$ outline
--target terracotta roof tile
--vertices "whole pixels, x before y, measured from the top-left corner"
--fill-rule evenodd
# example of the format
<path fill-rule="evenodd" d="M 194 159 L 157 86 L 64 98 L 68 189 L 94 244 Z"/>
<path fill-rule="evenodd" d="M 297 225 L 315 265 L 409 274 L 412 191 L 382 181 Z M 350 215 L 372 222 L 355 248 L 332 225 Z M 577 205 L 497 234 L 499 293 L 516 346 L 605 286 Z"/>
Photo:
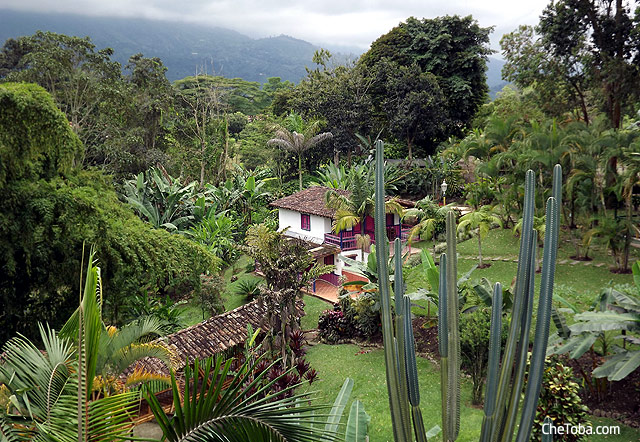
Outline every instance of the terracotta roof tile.
<path fill-rule="evenodd" d="M 197 358 L 205 358 L 224 351 L 237 345 L 243 344 L 247 337 L 247 324 L 251 324 L 254 330 L 261 326 L 265 315 L 266 305 L 254 301 L 233 310 L 211 318 L 167 336 L 158 339 L 153 342 L 162 342 L 174 351 L 178 364 L 176 371 L 184 367 L 188 360 L 192 361 Z M 125 377 L 131 373 L 136 365 L 149 372 L 168 375 L 170 371 L 160 359 L 146 357 L 131 366 L 121 375 Z M 299 301 L 298 307 L 302 316 L 304 315 L 303 304 Z"/>
<path fill-rule="evenodd" d="M 324 197 L 325 193 L 329 190 L 335 190 L 319 186 L 313 186 L 285 197 L 279 199 L 270 203 L 273 207 L 291 210 L 299 212 L 331 218 L 335 216 L 335 209 L 326 207 Z M 394 198 L 400 205 L 406 208 L 415 207 L 415 202 L 407 199 Z M 338 192 L 346 196 L 350 195 L 350 192 L 345 190 L 336 190 Z M 393 197 L 387 196 L 387 201 Z"/>
<path fill-rule="evenodd" d="M 325 193 L 330 189 L 326 187 L 317 186 L 313 186 L 285 197 L 279 199 L 270 203 L 273 207 L 291 210 L 304 213 L 326 217 L 333 218 L 336 210 L 326 207 L 324 200 Z M 350 192 L 343 190 L 336 191 L 347 196 Z"/>

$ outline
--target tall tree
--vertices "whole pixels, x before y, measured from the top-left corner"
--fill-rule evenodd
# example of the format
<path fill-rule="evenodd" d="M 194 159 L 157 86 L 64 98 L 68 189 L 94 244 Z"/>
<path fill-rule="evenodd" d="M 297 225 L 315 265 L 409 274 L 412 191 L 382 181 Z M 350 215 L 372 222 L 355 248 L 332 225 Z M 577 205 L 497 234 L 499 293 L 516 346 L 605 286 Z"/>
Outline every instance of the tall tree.
<path fill-rule="evenodd" d="M 546 41 L 536 34 L 533 27 L 523 25 L 516 30 L 503 36 L 500 41 L 501 49 L 506 61 L 501 73 L 505 80 L 513 82 L 520 88 L 533 87 L 537 93 L 539 105 L 551 116 L 559 117 L 564 113 L 576 109 L 580 110 L 583 121 L 589 125 L 590 120 L 589 115 L 588 89 L 590 85 L 588 72 L 585 68 L 589 63 L 590 58 L 583 37 L 580 44 L 574 45 L 573 49 L 559 56 L 554 55 L 546 48 Z"/>
<path fill-rule="evenodd" d="M 370 93 L 370 89 L 373 81 L 362 66 L 351 66 L 351 65 L 331 67 L 331 54 L 326 52 L 317 52 L 315 59 L 319 68 L 309 71 L 308 76 L 297 85 L 294 90 L 285 90 L 277 95 L 275 101 L 278 105 L 273 111 L 280 112 L 293 110 L 308 118 L 322 119 L 326 122 L 326 126 L 333 135 L 332 143 L 326 143 L 322 149 L 315 150 L 308 158 L 313 165 L 319 165 L 333 156 L 334 164 L 338 162 L 340 156 L 346 155 L 350 164 L 352 155 L 360 156 L 370 152 L 362 152 L 356 133 L 370 134 L 374 129 L 374 121 L 372 114 L 374 108 Z"/>
<path fill-rule="evenodd" d="M 108 48 L 96 51 L 95 46 L 88 38 L 71 37 L 51 32 L 38 31 L 32 36 L 21 37 L 16 44 L 3 47 L 4 57 L 11 57 L 13 66 L 8 68 L 3 79 L 10 81 L 22 81 L 36 83 L 45 88 L 53 97 L 56 103 L 69 119 L 72 128 L 85 144 L 93 144 L 100 137 L 97 113 L 114 94 L 122 93 L 121 82 L 120 64 L 110 60 L 114 50 Z M 17 52 L 22 54 L 17 62 Z"/>
<path fill-rule="evenodd" d="M 377 81 L 382 83 L 381 88 L 385 90 L 382 108 L 385 114 L 389 133 L 393 136 L 406 142 L 408 150 L 408 160 L 412 162 L 414 146 L 422 147 L 421 153 L 426 154 L 433 151 L 439 142 L 445 138 L 447 133 L 445 128 L 449 123 L 448 117 L 444 116 L 442 110 L 446 105 L 446 101 L 434 75 L 422 72 L 417 64 L 406 67 L 383 59 L 378 69 L 378 77 Z"/>
<path fill-rule="evenodd" d="M 175 93 L 165 75 L 167 69 L 159 58 L 147 58 L 140 53 L 130 56 L 128 64 L 124 67 L 129 73 L 125 79 L 132 85 L 134 90 L 133 99 L 139 120 L 138 125 L 144 129 L 144 145 L 146 150 L 155 150 L 158 137 L 162 129 L 162 122 L 171 107 L 172 107 Z"/>
<path fill-rule="evenodd" d="M 481 104 L 485 101 L 488 90 L 485 77 L 486 67 L 486 60 L 491 51 L 488 47 L 490 28 L 481 28 L 472 17 L 447 16 L 431 19 L 419 19 L 411 17 L 372 43 L 370 50 L 361 57 L 360 63 L 372 70 L 385 57 L 403 66 L 410 66 L 416 62 L 423 72 L 433 73 L 446 99 L 446 107 L 441 111 L 449 118 L 448 134 L 461 134 L 463 130 L 471 121 Z"/>
<path fill-rule="evenodd" d="M 201 186 L 210 181 L 216 184 L 225 180 L 228 156 L 228 129 L 225 116 L 227 110 L 226 97 L 227 91 L 219 86 L 212 77 L 205 75 L 198 75 L 177 81 L 174 85 L 178 92 L 181 112 L 183 116 L 182 122 L 176 129 L 185 142 L 179 148 L 184 155 L 180 173 L 190 173 L 190 170 L 183 170 L 195 160 Z"/>
<path fill-rule="evenodd" d="M 250 227 L 247 232 L 246 245 L 243 250 L 255 260 L 256 265 L 265 276 L 265 283 L 258 301 L 267 306 L 264 320 L 266 333 L 265 342 L 267 348 L 277 357 L 281 357 L 286 367 L 292 361 L 287 354 L 288 343 L 292 332 L 299 328 L 299 311 L 295 301 L 302 296 L 302 289 L 321 275 L 331 272 L 334 266 L 321 265 L 312 257 L 305 242 L 300 239 L 286 236 L 282 232 L 270 230 L 265 224 L 258 224 Z"/>
<path fill-rule="evenodd" d="M 593 79 L 601 86 L 593 89 L 601 98 L 601 104 L 613 128 L 621 128 L 622 116 L 637 95 L 638 86 L 640 82 L 640 41 L 637 36 L 640 29 L 640 11 L 636 10 L 632 17 L 631 1 L 615 0 L 562 0 L 557 2 L 551 2 L 543 12 L 537 29 L 543 37 L 546 49 L 552 53 L 554 57 L 562 58 L 576 53 L 579 45 L 586 40 L 591 62 L 585 65 Z"/>

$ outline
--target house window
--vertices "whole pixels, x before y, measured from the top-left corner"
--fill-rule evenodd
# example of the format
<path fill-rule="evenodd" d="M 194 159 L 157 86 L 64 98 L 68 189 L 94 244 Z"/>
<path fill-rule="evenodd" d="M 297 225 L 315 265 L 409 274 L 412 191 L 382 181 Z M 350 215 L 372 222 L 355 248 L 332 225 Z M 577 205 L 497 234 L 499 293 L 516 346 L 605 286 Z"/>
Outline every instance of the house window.
<path fill-rule="evenodd" d="M 310 231 L 310 215 L 308 214 L 301 214 L 301 229 L 303 230 Z"/>
<path fill-rule="evenodd" d="M 327 265 L 333 265 L 335 264 L 334 255 L 324 256 L 324 264 Z"/>
<path fill-rule="evenodd" d="M 391 226 L 394 225 L 394 214 L 386 214 L 386 224 L 387 226 Z"/>

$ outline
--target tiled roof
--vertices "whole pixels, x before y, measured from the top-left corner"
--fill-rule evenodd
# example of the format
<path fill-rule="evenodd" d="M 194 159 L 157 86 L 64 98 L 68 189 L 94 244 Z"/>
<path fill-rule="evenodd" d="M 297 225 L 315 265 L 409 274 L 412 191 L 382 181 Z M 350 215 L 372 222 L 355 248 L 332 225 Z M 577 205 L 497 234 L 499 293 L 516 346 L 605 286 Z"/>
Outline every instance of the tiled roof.
<path fill-rule="evenodd" d="M 154 342 L 162 342 L 174 351 L 178 365 L 176 371 L 184 367 L 188 361 L 192 362 L 197 358 L 205 358 L 217 354 L 235 346 L 244 344 L 247 337 L 247 324 L 251 324 L 254 330 L 261 326 L 266 313 L 266 305 L 254 301 L 233 310 L 211 318 L 170 335 L 159 338 Z M 170 371 L 161 360 L 147 357 L 130 366 L 122 376 L 127 376 L 137 366 L 149 372 L 168 375 Z M 300 304 L 298 308 L 303 316 L 304 314 L 303 308 Z"/>
<path fill-rule="evenodd" d="M 326 187 L 317 186 L 313 186 L 277 200 L 271 203 L 273 207 L 291 210 L 295 211 L 324 217 L 333 218 L 336 210 L 326 207 L 324 197 L 325 193 L 330 189 Z M 345 195 L 349 195 L 349 192 L 342 190 L 335 190 Z"/>
<path fill-rule="evenodd" d="M 304 241 L 307 247 L 309 254 L 310 252 L 313 258 L 317 258 L 335 254 L 341 252 L 340 247 L 332 244 L 325 243 L 321 244 L 317 244 L 309 241 Z"/>
<path fill-rule="evenodd" d="M 285 197 L 279 199 L 271 203 L 273 207 L 291 210 L 295 211 L 324 217 L 333 218 L 336 210 L 326 207 L 324 198 L 325 194 L 328 190 L 333 190 L 346 196 L 350 195 L 350 191 L 342 190 L 330 189 L 326 187 L 317 186 L 313 186 Z M 415 202 L 410 200 L 405 199 L 395 198 L 402 207 L 409 208 L 415 206 Z M 393 197 L 387 196 L 387 201 Z"/>

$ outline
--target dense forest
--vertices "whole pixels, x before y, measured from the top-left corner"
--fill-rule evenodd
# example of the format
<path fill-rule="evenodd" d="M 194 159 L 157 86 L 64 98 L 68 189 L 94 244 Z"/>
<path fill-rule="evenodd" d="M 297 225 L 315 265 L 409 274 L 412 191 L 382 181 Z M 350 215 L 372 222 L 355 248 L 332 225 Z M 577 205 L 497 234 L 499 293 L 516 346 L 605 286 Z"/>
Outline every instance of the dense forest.
<path fill-rule="evenodd" d="M 561 140 L 568 135 L 597 138 L 607 130 L 630 125 L 636 108 L 637 56 L 631 16 L 616 26 L 630 27 L 612 42 L 594 33 L 591 45 L 585 33 L 595 26 L 613 26 L 605 16 L 572 24 L 571 31 L 583 37 L 568 41 L 561 36 L 564 10 L 549 6 L 536 29 L 522 28 L 503 38 L 505 78 L 514 82 L 517 88 L 506 89 L 496 101 L 487 102 L 486 64 L 490 29 L 481 27 L 470 17 L 410 18 L 376 40 L 357 62 L 346 66 L 332 64 L 330 51 L 316 51 L 306 77 L 297 85 L 273 76 L 265 84 L 200 74 L 169 83 L 162 60 L 134 53 L 124 66 L 113 60 L 113 49 L 96 47 L 89 39 L 39 31 L 30 36 L 7 40 L 0 53 L 0 77 L 3 82 L 28 82 L 38 84 L 51 95 L 54 105 L 62 110 L 81 146 L 71 160 L 74 179 L 98 173 L 90 182 L 115 189 L 113 201 L 150 198 L 141 187 L 155 186 L 151 168 L 159 167 L 169 186 L 189 188 L 183 195 L 187 199 L 206 189 L 244 184 L 248 176 L 265 183 L 263 193 L 273 197 L 294 191 L 296 174 L 305 171 L 305 181 L 322 165 L 356 164 L 369 156 L 373 139 L 385 138 L 387 157 L 409 159 L 406 172 L 395 172 L 397 193 L 419 199 L 443 179 L 452 184 L 449 195 L 463 195 L 464 182 L 455 163 L 470 156 L 488 161 L 480 166 L 487 180 L 508 180 L 517 149 L 523 149 L 530 161 L 549 163 L 572 158 L 567 177 L 579 169 L 578 151 L 569 156 Z M 34 289 L 14 284 L 16 274 L 39 274 L 32 253 L 42 254 L 42 266 L 50 265 L 53 251 L 29 238 L 19 247 L 10 231 L 5 231 L 5 259 L 11 263 L 3 299 L 27 296 Z M 268 142 L 279 127 L 291 131 L 331 132 L 331 138 L 310 148 L 304 145 L 297 153 Z M 20 217 L 21 222 L 36 223 L 28 229 L 51 229 L 54 220 L 42 216 L 42 207 L 30 207 L 34 217 Z M 28 209 L 15 205 L 26 198 L 3 198 L 6 218 Z M 149 214 L 134 205 L 138 213 L 158 227 L 175 218 Z M 606 207 L 624 207 L 623 198 L 599 190 Z M 440 163 L 436 168 L 411 169 L 412 158 L 423 158 Z M 75 246 L 66 249 L 77 258 L 64 264 L 78 269 L 79 252 Z M 42 272 L 41 278 L 60 277 L 62 272 Z M 21 88 L 14 86 L 4 94 L 15 98 Z M 137 189 L 131 189 L 126 180 L 138 176 Z M 192 214 L 183 229 L 198 225 Z M 533 154 L 532 147 L 549 157 L 545 161 Z M 576 63 L 592 67 L 577 72 Z M 79 232 L 78 241 L 92 238 Z M 601 74 L 615 69 L 615 77 Z M 447 35 L 446 45 L 436 35 Z M 624 138 L 623 131 L 609 136 Z M 587 190 L 585 182 L 574 188 Z M 14 182 L 6 176 L 3 186 Z M 615 186 L 607 177 L 607 189 Z M 607 167 L 615 169 L 614 158 Z"/>
<path fill-rule="evenodd" d="M 313 186 L 326 186 L 325 205 L 335 211 L 333 232 L 362 227 L 356 243 L 368 262 L 352 263 L 367 279 L 362 298 L 322 314 L 326 325 L 351 315 L 353 333 L 380 337 L 382 273 L 370 238 L 363 234 L 367 217 L 395 216 L 410 227 L 407 240 L 420 243 L 418 256 L 394 262 L 396 274 L 423 272 L 414 298 L 437 309 L 439 276 L 430 253 L 471 237 L 477 239 L 478 272 L 492 266 L 483 261 L 483 242 L 492 229 L 527 239 L 531 288 L 540 255 L 560 239 L 564 259 L 573 262 L 608 261 L 602 271 L 627 285 L 612 287 L 588 308 L 583 294 L 572 304 L 574 336 L 554 309 L 557 342 L 567 339 L 558 354 L 590 349 L 594 367 L 606 360 L 598 376 L 620 381 L 639 366 L 636 289 L 640 290 L 637 242 L 640 234 L 640 12 L 619 1 L 608 8 L 583 0 L 550 2 L 536 27 L 524 26 L 502 37 L 503 80 L 510 83 L 491 101 L 487 81 L 490 27 L 481 27 L 472 16 L 410 17 L 380 37 L 356 60 L 347 62 L 323 48 L 312 52 L 302 80 L 292 82 L 288 73 L 258 81 L 214 75 L 206 68 L 169 80 L 164 59 L 97 46 L 90 38 L 43 31 L 6 40 L 0 51 L 0 346 L 18 334 L 44 346 L 55 340 L 40 324 L 68 333 L 86 307 L 106 341 L 142 318 L 153 318 L 152 334 L 161 335 L 185 328 L 182 313 L 193 306 L 198 321 L 226 311 L 228 296 L 242 297 L 242 304 L 256 297 L 266 304 L 269 326 L 264 344 L 283 364 L 259 383 L 260 393 L 289 407 L 302 371 L 268 394 L 270 386 L 297 366 L 309 371 L 302 346 L 297 300 L 303 288 L 331 268 L 314 263 L 301 243 L 283 241 L 272 201 Z M 488 323 L 492 291 L 501 289 L 486 278 L 465 285 L 476 265 L 458 282 L 461 302 L 478 303 L 475 321 Z M 614 350 L 605 341 L 597 351 L 596 322 L 599 331 L 623 331 Z M 262 274 L 229 289 L 243 266 L 253 273 L 255 261 Z M 98 396 L 123 393 L 109 383 L 107 363 Z M 485 366 L 474 381 L 474 403 L 481 400 Z M 602 305 L 606 314 L 624 314 L 633 319 L 599 323 Z M 32 416 L 36 433 L 52 423 Z M 403 332 L 410 336 L 412 306 L 407 299 L 408 324 Z M 8 374 L 0 369 L 1 388 L 9 388 Z M 246 360 L 259 365 L 247 343 Z M 0 437 L 7 422 L 0 412 Z M 505 298 L 516 292 L 505 284 Z M 580 307 L 597 316 L 580 316 Z M 470 212 L 459 216 L 460 205 Z M 401 281 L 393 290 L 405 291 Z"/>

